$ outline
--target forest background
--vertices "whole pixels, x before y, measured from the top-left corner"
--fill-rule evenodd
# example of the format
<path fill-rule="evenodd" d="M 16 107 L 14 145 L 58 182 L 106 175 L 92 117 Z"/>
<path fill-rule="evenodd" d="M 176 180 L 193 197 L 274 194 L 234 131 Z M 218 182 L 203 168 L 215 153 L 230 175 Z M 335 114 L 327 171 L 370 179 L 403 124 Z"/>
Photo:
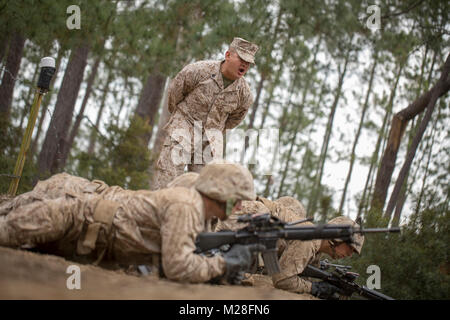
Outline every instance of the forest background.
<path fill-rule="evenodd" d="M 258 166 L 250 166 L 260 195 L 273 199 L 283 196 L 293 196 L 300 200 L 317 222 L 324 222 L 339 214 L 361 219 L 364 226 L 402 226 L 402 235 L 367 236 L 362 256 L 349 261 L 365 280 L 368 265 L 379 265 L 382 273 L 381 290 L 386 294 L 405 299 L 449 299 L 449 181 L 450 155 L 448 91 L 450 87 L 449 68 L 449 2 L 416 0 L 355 1 L 239 0 L 59 1 L 10 1 L 0 0 L 0 80 L 0 193 L 7 192 L 35 93 L 40 59 L 45 56 L 55 57 L 57 70 L 49 91 L 44 97 L 21 179 L 18 193 L 29 191 L 38 180 L 61 171 L 131 189 L 146 189 L 151 185 L 153 168 L 164 138 L 163 127 L 168 118 L 167 89 L 170 79 L 187 64 L 199 60 L 222 59 L 229 43 L 237 35 L 260 45 L 255 64 L 246 76 L 256 100 L 238 130 L 278 128 L 280 144 L 273 154 L 265 155 L 273 174 L 264 176 Z M 243 157 L 248 160 L 256 153 L 255 144 L 248 144 Z"/>

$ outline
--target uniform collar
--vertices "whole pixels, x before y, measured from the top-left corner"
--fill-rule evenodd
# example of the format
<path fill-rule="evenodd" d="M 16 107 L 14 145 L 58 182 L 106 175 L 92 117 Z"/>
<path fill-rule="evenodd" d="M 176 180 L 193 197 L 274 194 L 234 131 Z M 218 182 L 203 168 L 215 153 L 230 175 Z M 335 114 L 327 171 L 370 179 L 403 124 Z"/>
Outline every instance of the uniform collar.
<path fill-rule="evenodd" d="M 223 79 L 220 69 L 222 63 L 226 61 L 224 60 L 220 60 L 222 61 L 218 61 L 216 65 L 211 74 L 211 78 L 214 79 L 214 80 L 221 90 L 225 92 L 237 91 L 240 82 L 244 78 L 237 79 L 230 84 L 227 88 L 224 88 Z"/>

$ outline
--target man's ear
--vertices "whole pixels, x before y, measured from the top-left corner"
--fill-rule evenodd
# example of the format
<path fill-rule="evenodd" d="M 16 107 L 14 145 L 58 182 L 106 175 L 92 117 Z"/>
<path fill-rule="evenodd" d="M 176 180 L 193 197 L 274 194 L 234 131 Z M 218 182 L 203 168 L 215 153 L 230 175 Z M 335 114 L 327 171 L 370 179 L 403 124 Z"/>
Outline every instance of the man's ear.
<path fill-rule="evenodd" d="M 231 53 L 228 49 L 225 54 L 225 57 L 226 59 L 230 57 L 231 55 Z"/>

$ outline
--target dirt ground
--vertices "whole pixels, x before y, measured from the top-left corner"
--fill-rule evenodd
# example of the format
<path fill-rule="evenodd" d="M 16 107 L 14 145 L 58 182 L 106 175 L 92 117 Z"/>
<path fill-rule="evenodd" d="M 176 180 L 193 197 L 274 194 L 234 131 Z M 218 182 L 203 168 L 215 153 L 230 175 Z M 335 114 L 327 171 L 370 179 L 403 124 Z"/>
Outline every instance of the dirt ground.
<path fill-rule="evenodd" d="M 122 271 L 112 271 L 90 265 L 78 264 L 56 256 L 39 254 L 37 253 L 0 247 L 0 299 L 135 299 L 190 300 L 280 300 L 309 300 L 313 298 L 309 295 L 292 294 L 272 287 L 262 279 L 256 279 L 257 286 L 253 287 L 198 284 L 183 284 L 170 281 L 153 276 L 142 276 L 129 275 Z M 80 289 L 67 289 L 67 281 L 72 282 L 74 271 L 67 273 L 67 268 L 71 265 L 77 265 L 80 269 Z"/>

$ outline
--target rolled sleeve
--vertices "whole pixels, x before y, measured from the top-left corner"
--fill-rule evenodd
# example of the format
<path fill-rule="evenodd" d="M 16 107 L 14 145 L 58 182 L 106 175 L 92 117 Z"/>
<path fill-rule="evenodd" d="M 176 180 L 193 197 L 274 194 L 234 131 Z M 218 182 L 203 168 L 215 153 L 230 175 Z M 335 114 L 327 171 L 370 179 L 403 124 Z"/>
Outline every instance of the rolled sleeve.
<path fill-rule="evenodd" d="M 306 266 L 316 257 L 320 244 L 320 240 L 304 241 L 292 240 L 287 242 L 287 246 L 281 256 L 279 261 L 280 263 L 281 272 L 272 276 L 273 285 L 277 288 L 298 293 L 310 293 L 311 289 L 311 282 L 304 278 L 297 277 L 302 273 Z"/>
<path fill-rule="evenodd" d="M 194 207 L 188 204 L 178 203 L 172 205 L 168 208 L 165 216 L 165 220 L 161 227 L 162 247 L 162 264 L 164 273 L 169 279 L 182 282 L 200 283 L 208 281 L 218 276 L 222 275 L 225 271 L 225 260 L 220 256 L 207 257 L 194 253 L 195 247 L 195 240 L 199 232 L 203 231 L 202 228 L 203 221 L 199 221 L 201 217 Z"/>

